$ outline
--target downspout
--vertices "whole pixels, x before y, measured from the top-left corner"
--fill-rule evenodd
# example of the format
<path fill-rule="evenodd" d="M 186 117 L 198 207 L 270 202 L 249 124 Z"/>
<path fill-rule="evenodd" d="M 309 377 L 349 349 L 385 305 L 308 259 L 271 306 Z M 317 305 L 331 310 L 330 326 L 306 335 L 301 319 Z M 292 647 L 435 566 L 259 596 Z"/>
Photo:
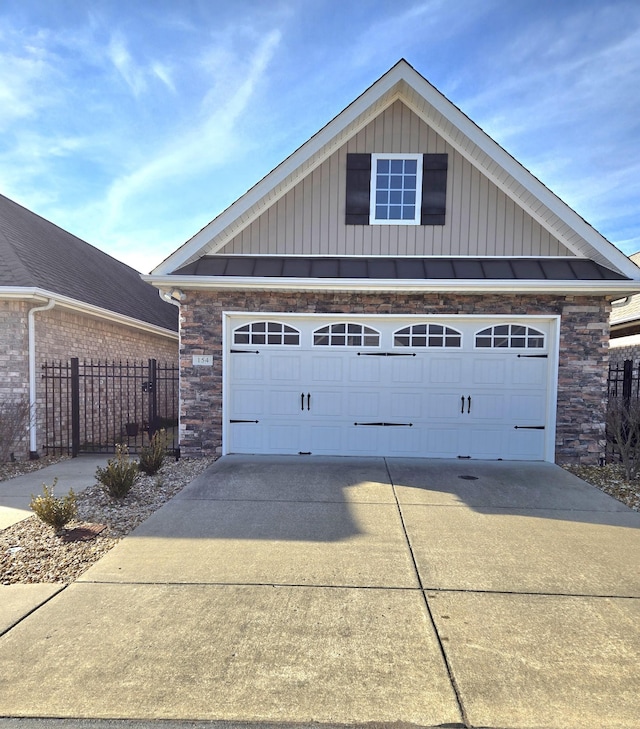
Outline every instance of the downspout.
<path fill-rule="evenodd" d="M 35 307 L 29 310 L 28 315 L 28 354 L 29 376 L 29 456 L 32 460 L 38 458 L 37 449 L 37 429 L 36 406 L 36 371 L 35 330 L 35 321 L 34 316 L 35 312 L 50 310 L 55 306 L 55 299 L 50 298 L 46 305 Z"/>

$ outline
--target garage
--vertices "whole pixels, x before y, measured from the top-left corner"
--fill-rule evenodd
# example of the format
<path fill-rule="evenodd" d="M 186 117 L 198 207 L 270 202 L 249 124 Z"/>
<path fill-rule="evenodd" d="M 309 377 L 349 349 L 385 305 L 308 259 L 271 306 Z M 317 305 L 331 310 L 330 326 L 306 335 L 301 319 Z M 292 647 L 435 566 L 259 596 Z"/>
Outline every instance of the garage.
<path fill-rule="evenodd" d="M 225 314 L 224 403 L 224 453 L 380 456 L 530 460 L 553 460 L 557 358 L 556 336 L 558 321 L 553 317 L 376 316 L 268 314 Z"/>

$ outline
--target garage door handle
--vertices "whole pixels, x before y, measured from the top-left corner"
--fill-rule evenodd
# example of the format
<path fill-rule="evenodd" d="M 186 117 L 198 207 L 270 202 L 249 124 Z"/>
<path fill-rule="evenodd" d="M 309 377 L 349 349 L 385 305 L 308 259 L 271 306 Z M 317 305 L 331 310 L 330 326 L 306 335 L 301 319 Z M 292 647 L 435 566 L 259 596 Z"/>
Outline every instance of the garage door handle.
<path fill-rule="evenodd" d="M 301 410 L 304 410 L 304 393 L 301 393 Z"/>
<path fill-rule="evenodd" d="M 461 396 L 461 414 L 464 414 L 464 396 Z"/>
<path fill-rule="evenodd" d="M 311 403 L 310 397 L 311 399 L 310 393 L 307 393 L 307 410 L 310 410 L 310 401 Z"/>
<path fill-rule="evenodd" d="M 468 396 L 468 406 L 467 413 L 469 414 L 471 411 L 471 396 Z"/>

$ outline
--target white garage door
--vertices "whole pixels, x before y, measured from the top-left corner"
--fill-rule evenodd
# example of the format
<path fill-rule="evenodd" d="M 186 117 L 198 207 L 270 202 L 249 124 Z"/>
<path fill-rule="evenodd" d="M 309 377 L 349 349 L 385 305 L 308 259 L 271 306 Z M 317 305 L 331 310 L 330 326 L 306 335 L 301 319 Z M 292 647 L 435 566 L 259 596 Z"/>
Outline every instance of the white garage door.
<path fill-rule="evenodd" d="M 552 322 L 538 319 L 462 319 L 453 317 L 427 320 L 394 318 L 320 317 L 227 316 L 228 350 L 225 363 L 225 453 L 417 456 L 421 457 L 544 460 L 549 449 L 551 360 L 549 351 Z"/>

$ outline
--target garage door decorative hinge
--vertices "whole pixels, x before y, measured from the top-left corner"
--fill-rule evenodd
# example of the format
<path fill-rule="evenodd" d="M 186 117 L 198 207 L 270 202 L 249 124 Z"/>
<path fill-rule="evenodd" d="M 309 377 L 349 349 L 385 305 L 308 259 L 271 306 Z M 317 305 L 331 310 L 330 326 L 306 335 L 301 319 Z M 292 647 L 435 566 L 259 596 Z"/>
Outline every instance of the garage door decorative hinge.
<path fill-rule="evenodd" d="M 548 354 L 540 354 L 530 355 L 518 354 L 517 357 L 520 358 L 548 358 Z"/>
<path fill-rule="evenodd" d="M 228 422 L 232 423 L 254 423 L 256 424 L 260 422 L 257 420 L 248 420 L 236 419 L 232 419 Z"/>
<path fill-rule="evenodd" d="M 414 425 L 411 423 L 399 423 L 383 422 L 361 423 L 355 422 L 353 426 L 368 426 L 391 427 L 397 427 L 402 426 L 407 427 L 411 427 Z"/>
<path fill-rule="evenodd" d="M 259 350 L 244 350 L 230 349 L 230 353 L 236 353 L 255 354 L 260 354 Z"/>
<path fill-rule="evenodd" d="M 390 357 L 415 357 L 417 353 L 385 352 L 358 352 L 357 355 L 360 356 L 367 356 Z"/>
<path fill-rule="evenodd" d="M 520 426 L 516 425 L 515 427 L 514 425 L 514 429 L 527 429 L 544 430 L 546 426 Z"/>

